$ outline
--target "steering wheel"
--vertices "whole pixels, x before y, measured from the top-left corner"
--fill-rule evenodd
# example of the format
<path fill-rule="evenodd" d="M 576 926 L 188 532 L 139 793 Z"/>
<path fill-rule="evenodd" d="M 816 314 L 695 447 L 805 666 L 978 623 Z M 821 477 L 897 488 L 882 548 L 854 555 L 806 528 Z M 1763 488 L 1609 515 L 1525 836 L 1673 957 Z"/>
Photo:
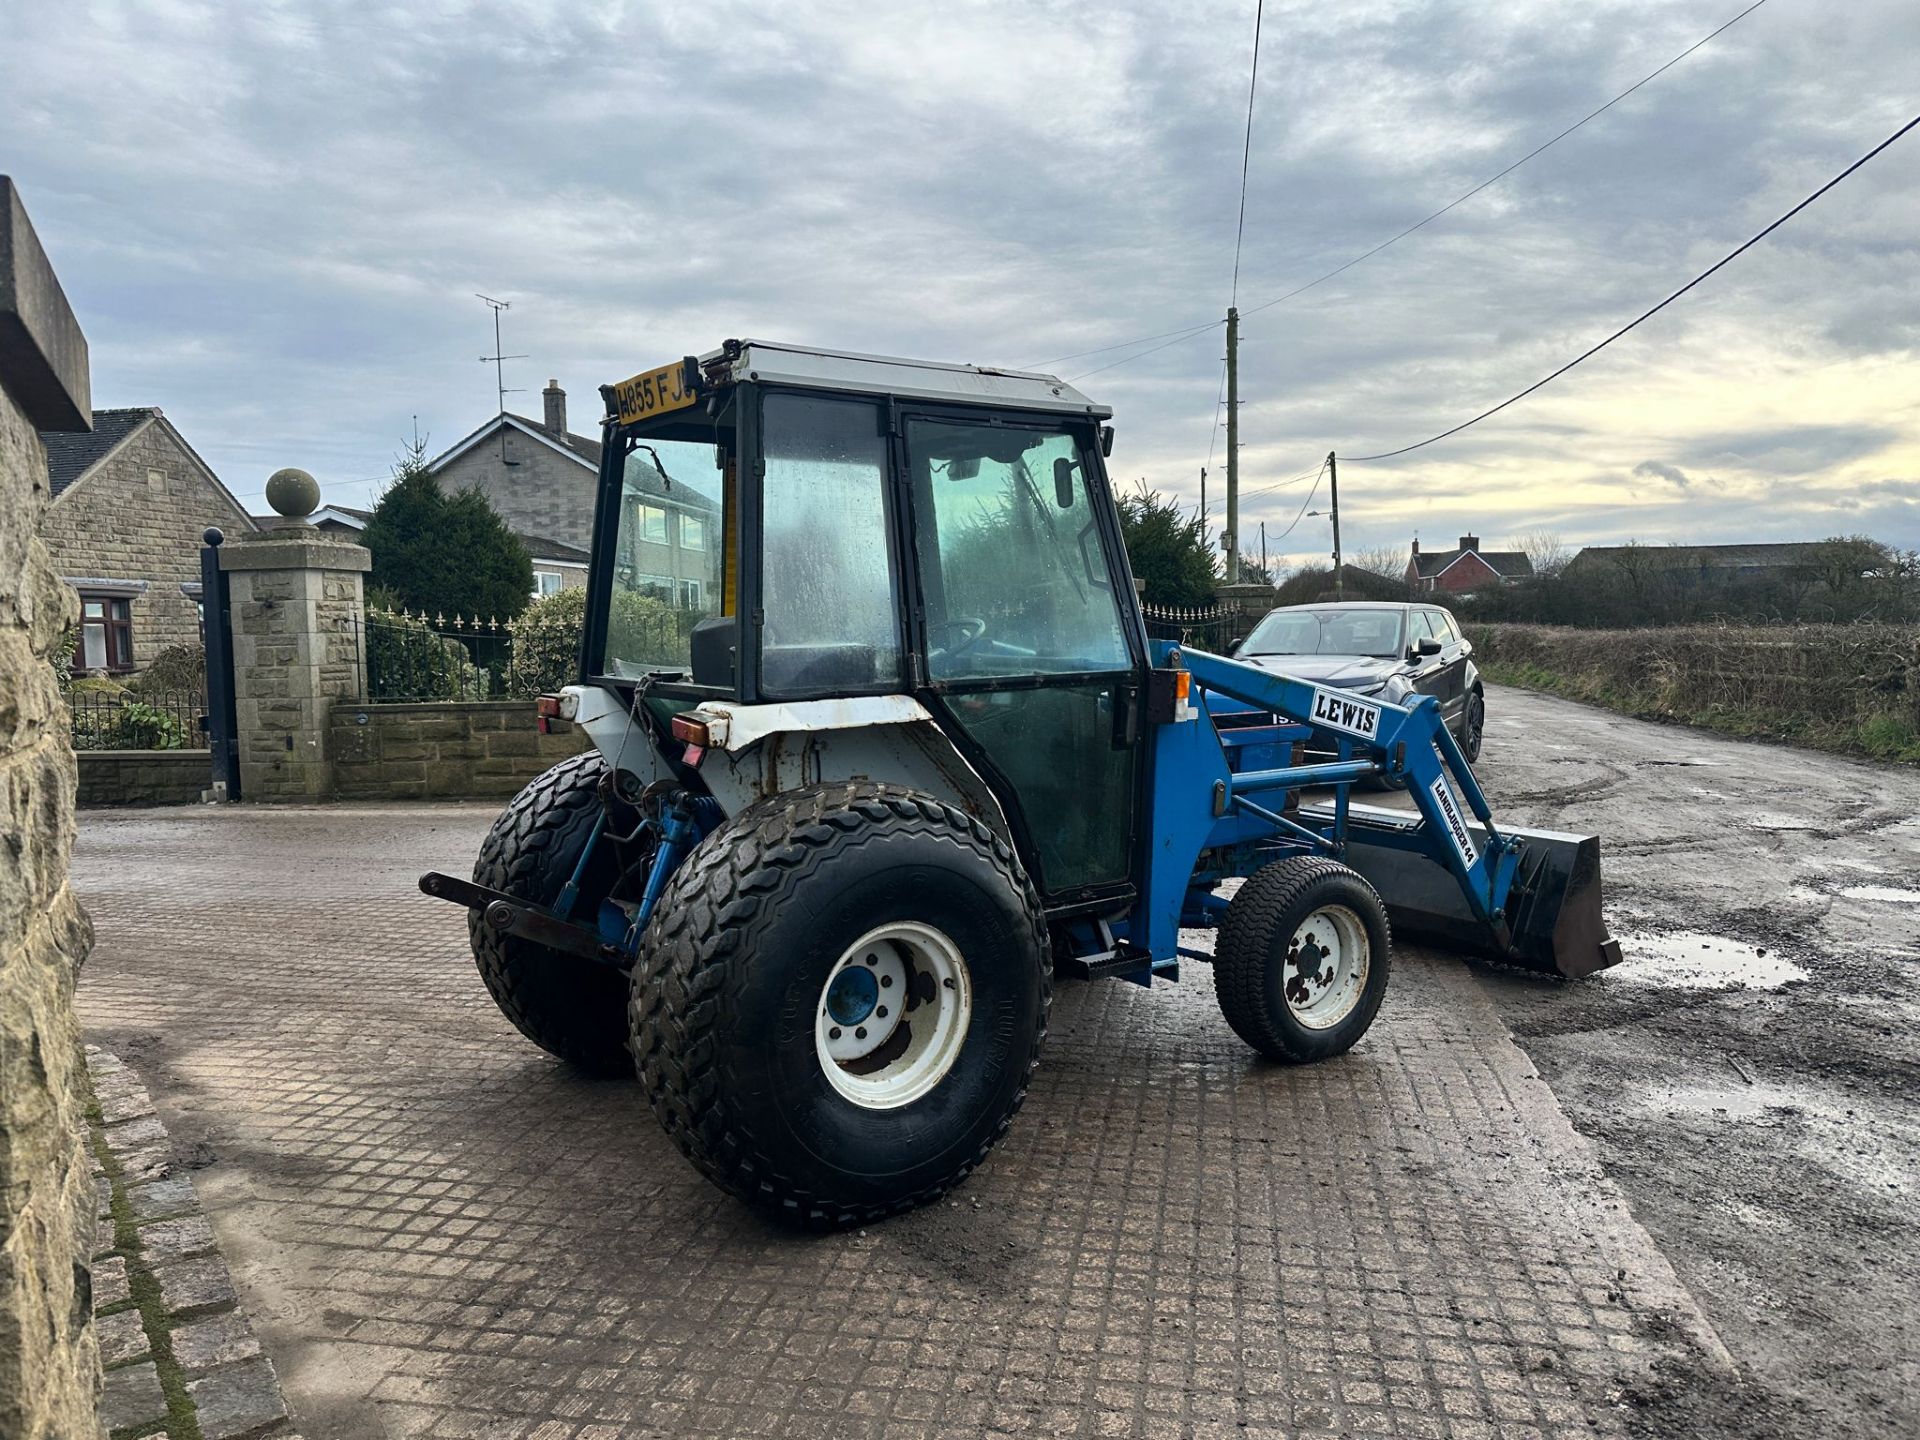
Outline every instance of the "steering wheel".
<path fill-rule="evenodd" d="M 930 628 L 930 641 L 944 636 L 949 632 L 958 632 L 952 644 L 933 644 L 930 648 L 941 652 L 950 658 L 963 654 L 975 645 L 985 636 L 988 627 L 985 619 L 969 616 L 954 616 L 942 621 L 934 622 Z"/>

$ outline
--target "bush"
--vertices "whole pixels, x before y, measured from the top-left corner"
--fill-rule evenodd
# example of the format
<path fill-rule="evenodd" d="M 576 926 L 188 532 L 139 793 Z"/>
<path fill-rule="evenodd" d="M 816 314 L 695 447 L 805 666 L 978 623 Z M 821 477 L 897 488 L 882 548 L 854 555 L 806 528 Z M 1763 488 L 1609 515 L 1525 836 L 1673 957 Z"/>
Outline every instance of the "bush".
<path fill-rule="evenodd" d="M 197 644 L 170 646 L 158 652 L 148 666 L 130 682 L 129 689 L 135 693 L 145 695 L 175 695 L 204 697 L 206 685 L 206 660 L 204 648 Z"/>
<path fill-rule="evenodd" d="M 550 692 L 579 680 L 579 655 L 586 614 L 586 588 L 557 591 L 532 603 L 514 624 L 512 661 L 508 679 L 509 692 L 522 698 Z M 655 598 L 624 590 L 615 590 L 609 636 L 615 650 L 674 658 L 681 665 L 689 664 L 688 631 L 703 615 L 675 610 Z"/>
<path fill-rule="evenodd" d="M 509 688 L 516 696 L 527 697 L 550 692 L 579 679 L 579 652 L 585 620 L 586 588 L 566 589 L 534 601 L 514 623 L 512 660 Z"/>
<path fill-rule="evenodd" d="M 169 750 L 182 748 L 184 741 L 183 726 L 174 716 L 137 700 L 129 700 L 119 706 L 113 717 L 102 729 L 99 743 L 101 748 L 120 749 Z"/>
<path fill-rule="evenodd" d="M 459 641 L 437 634 L 426 620 L 400 614 L 369 612 L 365 624 L 368 695 L 373 700 L 403 701 L 489 698 L 492 688 L 487 671 L 474 663 L 467 649 Z"/>

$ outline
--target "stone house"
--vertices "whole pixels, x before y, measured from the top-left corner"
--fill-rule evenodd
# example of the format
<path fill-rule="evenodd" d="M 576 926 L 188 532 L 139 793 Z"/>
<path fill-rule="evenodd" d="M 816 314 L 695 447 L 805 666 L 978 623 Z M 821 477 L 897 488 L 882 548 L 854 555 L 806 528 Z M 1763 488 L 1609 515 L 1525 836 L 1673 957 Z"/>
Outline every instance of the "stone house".
<path fill-rule="evenodd" d="M 543 394 L 542 422 L 507 412 L 494 417 L 428 464 L 446 490 L 478 489 L 527 546 L 535 561 L 536 587 L 540 592 L 585 583 L 601 449 L 600 441 L 567 430 L 566 393 L 551 379 Z M 667 488 L 651 465 L 628 460 L 627 485 L 636 506 L 633 553 L 620 557 L 635 586 L 656 591 L 667 603 L 692 610 L 702 607 L 701 589 L 711 571 L 708 551 L 720 543 L 719 520 L 714 502 L 686 487 Z M 578 559 L 566 564 L 558 558 L 563 549 Z"/>
<path fill-rule="evenodd" d="M 1526 553 L 1515 551 L 1485 551 L 1476 535 L 1462 535 L 1455 549 L 1423 552 L 1417 538 L 1413 539 L 1406 575 L 1409 590 L 1415 594 L 1449 593 L 1457 594 L 1531 578 L 1535 571 Z"/>
<path fill-rule="evenodd" d="M 139 670 L 167 646 L 200 644 L 200 554 L 203 530 L 216 525 L 232 539 L 255 529 L 253 520 L 157 406 L 92 411 L 91 433 L 43 432 L 52 499 L 37 528 L 59 575 L 79 594 L 82 606 L 81 630 L 72 665 L 76 672 L 123 674 Z"/>

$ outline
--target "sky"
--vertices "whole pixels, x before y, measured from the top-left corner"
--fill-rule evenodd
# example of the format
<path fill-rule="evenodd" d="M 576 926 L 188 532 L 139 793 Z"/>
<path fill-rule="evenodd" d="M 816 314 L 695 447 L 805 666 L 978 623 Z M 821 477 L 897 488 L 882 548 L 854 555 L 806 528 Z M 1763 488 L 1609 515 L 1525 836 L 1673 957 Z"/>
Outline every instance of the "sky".
<path fill-rule="evenodd" d="M 95 406 L 159 405 L 251 509 L 275 468 L 308 468 L 332 503 L 367 504 L 417 425 L 438 451 L 495 412 L 492 317 L 475 292 L 503 299 L 508 407 L 537 415 L 548 378 L 567 388 L 572 429 L 594 432 L 598 386 L 735 336 L 1054 371 L 1117 411 L 1112 474 L 1198 503 L 1203 464 L 1216 527 L 1224 481 L 1221 328 L 1172 343 L 1058 358 L 1217 319 L 1230 303 L 1254 0 L 947 0 L 943 3 L 281 3 L 0 2 L 0 173 L 11 173 L 90 341 Z M 1446 429 L 1540 378 L 1698 273 L 1920 112 L 1920 7 L 1907 0 L 1770 0 L 1711 43 L 1500 182 L 1391 248 L 1289 301 L 1258 309 L 1451 201 L 1728 21 L 1748 0 L 1269 0 L 1264 14 L 1240 270 L 1243 545 L 1292 565 L 1326 556 L 1326 493 L 1303 476 L 1328 453 L 1377 454 Z M 1546 533 L 1579 543 L 1760 541 L 1858 533 L 1920 547 L 1920 130 L 1703 286 L 1541 394 L 1454 438 L 1393 461 L 1339 466 L 1347 552 Z"/>

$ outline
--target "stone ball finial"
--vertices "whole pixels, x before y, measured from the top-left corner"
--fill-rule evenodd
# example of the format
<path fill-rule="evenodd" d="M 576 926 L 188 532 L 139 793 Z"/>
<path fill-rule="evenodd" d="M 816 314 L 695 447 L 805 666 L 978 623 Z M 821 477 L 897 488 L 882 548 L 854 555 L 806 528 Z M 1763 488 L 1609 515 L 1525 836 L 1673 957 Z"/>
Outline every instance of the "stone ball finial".
<path fill-rule="evenodd" d="M 281 516 L 298 519 L 311 515 L 320 505 L 320 488 L 313 476 L 304 470 L 288 467 L 275 471 L 266 482 L 265 497 L 270 507 Z"/>

